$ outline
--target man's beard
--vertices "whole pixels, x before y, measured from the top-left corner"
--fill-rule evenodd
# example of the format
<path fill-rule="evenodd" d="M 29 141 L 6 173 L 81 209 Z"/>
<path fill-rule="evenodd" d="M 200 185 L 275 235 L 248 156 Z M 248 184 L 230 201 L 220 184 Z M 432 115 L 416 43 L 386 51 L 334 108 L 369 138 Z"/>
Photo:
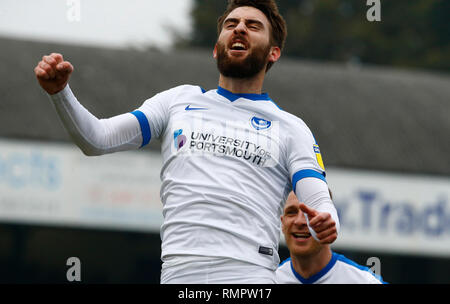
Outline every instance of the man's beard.
<path fill-rule="evenodd" d="M 219 42 L 217 44 L 217 66 L 221 74 L 226 77 L 244 79 L 253 77 L 266 67 L 267 62 L 267 58 L 269 54 L 270 50 L 270 45 L 263 47 L 259 47 L 255 48 L 252 52 L 247 55 L 245 59 L 235 58 L 228 56 L 225 46 Z"/>

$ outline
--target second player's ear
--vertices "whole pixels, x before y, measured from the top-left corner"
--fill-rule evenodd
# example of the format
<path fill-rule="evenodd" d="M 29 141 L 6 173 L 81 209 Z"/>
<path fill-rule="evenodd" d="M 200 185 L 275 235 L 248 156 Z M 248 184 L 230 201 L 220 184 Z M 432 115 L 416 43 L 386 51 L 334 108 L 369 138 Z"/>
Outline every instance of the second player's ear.
<path fill-rule="evenodd" d="M 283 222 L 283 215 L 280 216 L 281 225 L 281 229 L 284 234 L 286 230 L 286 228 Z"/>

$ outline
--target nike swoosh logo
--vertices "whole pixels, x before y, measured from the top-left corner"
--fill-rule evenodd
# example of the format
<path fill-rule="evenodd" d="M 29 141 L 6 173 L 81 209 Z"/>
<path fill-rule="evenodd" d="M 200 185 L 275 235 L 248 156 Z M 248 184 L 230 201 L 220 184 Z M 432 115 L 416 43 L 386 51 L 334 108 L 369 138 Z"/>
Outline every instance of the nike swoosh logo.
<path fill-rule="evenodd" d="M 190 106 L 192 105 L 188 105 L 185 109 L 187 111 L 202 110 L 208 110 L 208 108 L 195 108 Z"/>

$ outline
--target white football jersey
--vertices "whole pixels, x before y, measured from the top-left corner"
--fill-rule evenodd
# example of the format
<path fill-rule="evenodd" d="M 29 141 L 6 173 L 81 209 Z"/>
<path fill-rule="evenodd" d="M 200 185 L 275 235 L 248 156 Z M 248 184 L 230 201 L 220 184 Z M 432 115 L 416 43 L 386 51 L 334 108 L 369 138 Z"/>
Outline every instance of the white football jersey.
<path fill-rule="evenodd" d="M 291 258 L 286 259 L 278 268 L 276 272 L 276 279 L 278 284 L 386 284 L 380 276 L 376 275 L 367 267 L 362 266 L 349 259 L 342 255 L 333 252 L 330 262 L 320 271 L 316 274 L 308 278 L 304 278 L 298 273 L 297 273 L 292 265 Z"/>
<path fill-rule="evenodd" d="M 313 177 L 325 180 L 325 173 L 318 146 L 310 130 L 301 119 L 280 109 L 266 94 L 234 94 L 220 87 L 216 90 L 205 91 L 198 86 L 183 85 L 158 94 L 144 102 L 140 108 L 133 112 L 140 124 L 144 146 L 154 138 L 160 138 L 162 142 L 163 167 L 161 173 L 162 186 L 161 191 L 164 221 L 161 228 L 162 250 L 162 259 L 172 255 L 192 255 L 226 257 L 250 262 L 275 270 L 279 264 L 278 249 L 280 233 L 280 218 L 287 195 L 301 178 Z"/>

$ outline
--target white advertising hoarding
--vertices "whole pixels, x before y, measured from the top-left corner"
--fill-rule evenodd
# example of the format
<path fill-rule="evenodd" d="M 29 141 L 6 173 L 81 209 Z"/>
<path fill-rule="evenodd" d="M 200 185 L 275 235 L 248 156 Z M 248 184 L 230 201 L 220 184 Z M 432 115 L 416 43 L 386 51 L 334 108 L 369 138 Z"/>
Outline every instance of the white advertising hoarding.
<path fill-rule="evenodd" d="M 335 169 L 329 169 L 327 177 L 328 183 L 334 194 L 334 202 L 338 210 L 341 226 L 341 232 L 335 245 L 337 247 L 353 249 L 377 250 L 391 252 L 434 255 L 439 256 L 450 256 L 450 178 L 403 174 L 392 174 L 367 171 Z"/>
<path fill-rule="evenodd" d="M 162 166 L 162 156 L 158 153 L 145 151 L 120 153 L 95 157 L 86 157 L 76 146 L 69 144 L 44 144 L 33 142 L 25 142 L 0 140 L 0 221 L 13 222 L 41 223 L 48 225 L 82 226 L 151 231 L 158 231 L 162 222 L 162 208 L 159 195 L 160 183 L 160 170 Z"/>
<path fill-rule="evenodd" d="M 162 160 L 160 153 L 145 150 L 119 153 L 97 157 L 85 157 L 78 148 L 71 144 L 54 144 L 0 139 L 0 222 L 73 226 L 158 232 L 163 220 L 159 193 L 161 184 L 160 175 Z M 341 222 L 341 232 L 333 247 L 337 248 L 443 256 L 450 256 L 450 178 L 387 173 L 327 168 L 327 178 Z"/>

